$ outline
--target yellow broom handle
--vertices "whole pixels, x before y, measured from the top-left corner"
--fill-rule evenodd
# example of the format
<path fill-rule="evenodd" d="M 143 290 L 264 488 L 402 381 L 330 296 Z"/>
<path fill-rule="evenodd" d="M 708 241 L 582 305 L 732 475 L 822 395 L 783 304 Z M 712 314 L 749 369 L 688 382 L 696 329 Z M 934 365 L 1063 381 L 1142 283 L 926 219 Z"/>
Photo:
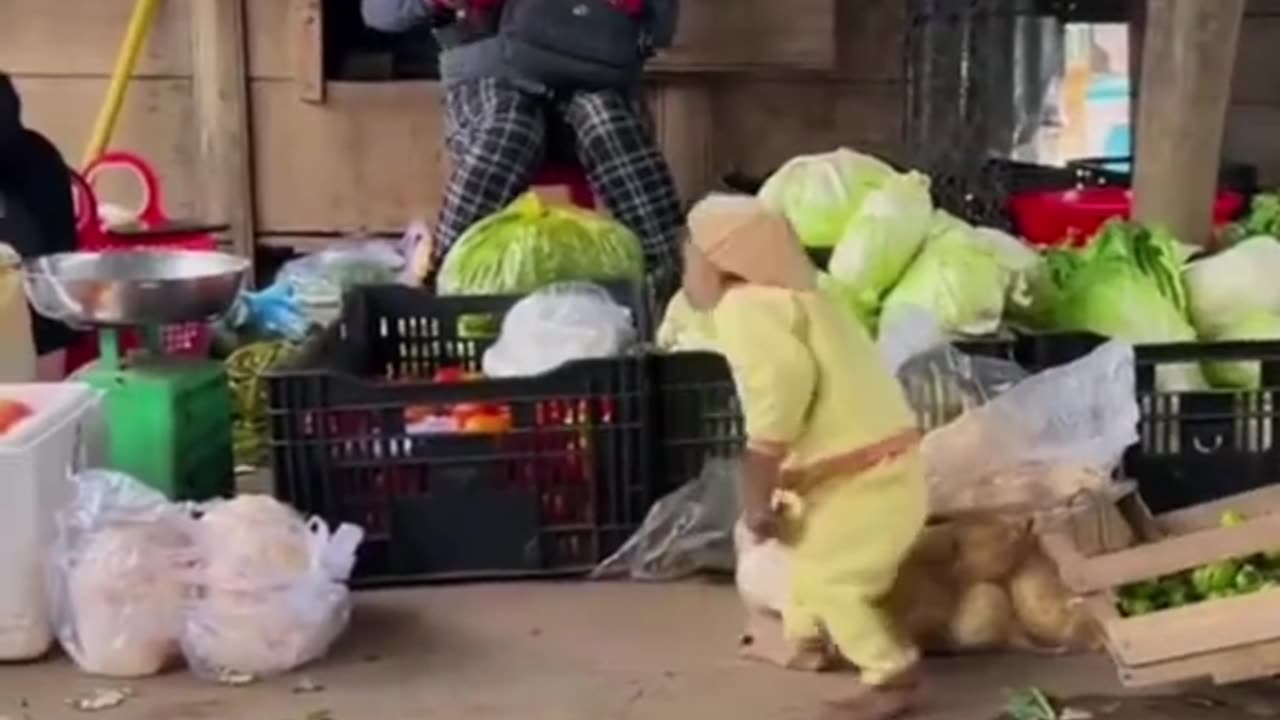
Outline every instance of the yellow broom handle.
<path fill-rule="evenodd" d="M 101 156 L 111 140 L 134 68 L 153 21 L 159 0 L 137 0 L 132 13 L 124 42 L 116 61 L 105 101 L 96 119 L 90 142 L 85 151 L 81 167 L 86 167 Z"/>

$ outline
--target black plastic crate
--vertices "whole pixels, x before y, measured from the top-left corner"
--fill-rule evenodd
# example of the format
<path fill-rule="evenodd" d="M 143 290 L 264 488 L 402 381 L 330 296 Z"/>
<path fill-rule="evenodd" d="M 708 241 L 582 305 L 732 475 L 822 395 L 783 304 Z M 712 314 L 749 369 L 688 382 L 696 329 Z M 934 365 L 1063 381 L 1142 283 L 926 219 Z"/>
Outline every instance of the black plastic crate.
<path fill-rule="evenodd" d="M 271 446 L 278 496 L 304 512 L 335 522 L 355 522 L 368 532 L 358 558 L 354 579 L 362 585 L 428 581 L 574 574 L 587 571 L 616 550 L 641 522 L 654 496 L 648 483 L 644 359 L 634 357 L 576 361 L 539 377 L 440 383 L 430 380 L 441 367 L 476 369 L 492 338 L 479 331 L 496 325 L 476 318 L 503 315 L 518 298 L 436 298 L 408 287 L 364 287 L 346 297 L 342 319 L 303 352 L 297 362 L 268 376 Z M 509 426 L 466 432 L 434 432 L 421 424 L 422 417 L 443 410 L 459 411 L 483 408 Z"/>
<path fill-rule="evenodd" d="M 1137 396 L 1140 415 L 1139 442 L 1126 453 L 1123 472 L 1138 483 L 1140 493 L 1153 511 L 1163 512 L 1215 500 L 1280 482 L 1280 449 L 1277 445 L 1277 423 L 1280 419 L 1280 342 L 1237 342 L 1233 343 L 1195 343 L 1139 346 L 1135 349 Z M 1246 391 L 1159 392 L 1156 388 L 1156 372 L 1162 365 L 1213 361 L 1255 361 L 1261 364 L 1260 390 Z M 1106 341 L 1091 334 L 1044 334 L 1021 337 L 1015 355 L 1028 369 L 1044 369 L 1077 360 Z"/>
<path fill-rule="evenodd" d="M 651 356 L 649 380 L 654 404 L 652 415 L 655 419 L 652 445 L 654 454 L 652 471 L 658 494 L 664 494 L 699 476 L 707 459 L 730 458 L 741 452 L 745 442 L 744 423 L 736 390 L 727 361 L 721 355 L 703 352 L 683 352 Z M 1012 360 L 1016 347 L 1013 337 L 991 337 L 957 343 L 958 349 L 969 354 Z M 917 414 L 922 426 L 928 427 L 939 413 L 926 410 Z M 928 399 L 942 405 L 953 399 L 939 396 Z"/>

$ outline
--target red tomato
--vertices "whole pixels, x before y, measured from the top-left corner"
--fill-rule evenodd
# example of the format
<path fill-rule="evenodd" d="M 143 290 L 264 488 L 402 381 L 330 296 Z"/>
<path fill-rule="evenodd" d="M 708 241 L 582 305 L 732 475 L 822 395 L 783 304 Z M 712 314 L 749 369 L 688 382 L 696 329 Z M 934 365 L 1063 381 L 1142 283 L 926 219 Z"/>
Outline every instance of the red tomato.
<path fill-rule="evenodd" d="M 467 374 L 461 367 L 444 367 L 437 370 L 432 381 L 439 383 L 453 383 L 460 382 L 466 379 Z"/>
<path fill-rule="evenodd" d="M 7 434 L 13 427 L 26 418 L 33 414 L 33 410 L 26 404 L 18 401 L 5 399 L 0 399 L 0 435 Z"/>

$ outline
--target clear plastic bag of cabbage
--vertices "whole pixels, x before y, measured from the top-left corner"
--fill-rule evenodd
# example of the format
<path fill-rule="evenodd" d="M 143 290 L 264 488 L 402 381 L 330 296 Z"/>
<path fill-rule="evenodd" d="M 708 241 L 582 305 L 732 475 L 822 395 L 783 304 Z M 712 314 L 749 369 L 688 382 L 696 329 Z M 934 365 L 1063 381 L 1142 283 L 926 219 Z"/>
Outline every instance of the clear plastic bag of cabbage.
<path fill-rule="evenodd" d="M 862 205 L 849 219 L 829 262 L 828 269 L 832 276 L 848 289 L 856 313 L 863 318 L 874 317 L 885 294 L 895 285 L 922 247 L 933 220 L 933 208 L 929 178 L 915 171 L 889 177 L 881 187 L 868 195 Z"/>
<path fill-rule="evenodd" d="M 870 193 L 895 174 L 894 168 L 878 159 L 843 147 L 830 153 L 800 156 L 788 161 L 764 183 L 758 194 L 762 202 L 772 210 L 783 213 L 791 222 L 804 244 L 809 247 L 830 248 L 837 244 L 848 220 Z"/>
<path fill-rule="evenodd" d="M 642 247 L 636 235 L 619 223 L 592 212 L 568 206 L 546 204 L 532 192 L 519 198 L 508 207 L 475 224 L 462 236 L 445 258 L 437 280 L 437 291 L 442 295 L 526 294 L 553 283 L 575 281 L 597 281 L 642 278 L 645 269 Z"/>
<path fill-rule="evenodd" d="M 1064 331 L 1089 332 L 1139 345 L 1188 342 L 1196 341 L 1196 334 L 1187 318 L 1187 294 L 1183 283 L 1181 253 L 1177 241 L 1165 231 L 1149 229 L 1137 223 L 1110 221 L 1084 250 L 1059 250 L 1050 259 L 1057 296 L 1053 314 L 1054 328 Z M 1208 386 L 1199 368 L 1193 364 L 1161 365 L 1157 374 L 1157 387 L 1167 392 L 1203 390 Z"/>
<path fill-rule="evenodd" d="M 975 228 L 939 209 L 934 216 L 923 248 L 884 301 L 880 316 L 884 318 L 911 306 L 928 310 L 937 318 L 943 330 L 950 334 L 973 335 L 989 334 L 999 328 L 1014 279 L 1038 261 L 1035 252 L 1001 231 L 990 228 Z"/>

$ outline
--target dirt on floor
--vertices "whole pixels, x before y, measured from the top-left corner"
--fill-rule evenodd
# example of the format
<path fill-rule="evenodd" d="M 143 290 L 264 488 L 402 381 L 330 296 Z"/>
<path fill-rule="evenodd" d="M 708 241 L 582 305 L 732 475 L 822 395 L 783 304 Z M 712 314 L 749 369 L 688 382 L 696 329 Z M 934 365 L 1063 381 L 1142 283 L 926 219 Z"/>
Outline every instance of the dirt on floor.
<path fill-rule="evenodd" d="M 403 720 L 437 718 L 548 720 L 682 720 L 687 719 L 783 720 L 815 717 L 819 701 L 853 682 L 848 676 L 811 676 L 743 664 L 733 656 L 740 618 L 733 588 L 697 583 L 674 585 L 615 585 L 568 583 L 425 588 L 359 594 L 352 626 L 331 657 L 300 674 L 243 687 L 218 686 L 181 672 L 145 681 L 121 683 L 83 677 L 64 659 L 0 668 L 0 718 L 7 720 L 82 720 L 87 715 L 68 706 L 68 700 L 99 689 L 129 688 L 133 694 L 122 706 L 95 714 L 105 720 Z M 1033 684 L 1060 696 L 1115 693 L 1114 671 L 1105 657 L 1046 658 L 1017 655 L 991 655 L 931 662 L 934 708 L 922 718 L 984 720 L 998 715 L 1006 690 Z M 1109 699 L 1097 707 L 1095 716 L 1129 720 L 1276 716 L 1256 713 L 1205 714 L 1211 707 L 1187 704 L 1198 712 L 1184 715 L 1117 709 Z"/>

